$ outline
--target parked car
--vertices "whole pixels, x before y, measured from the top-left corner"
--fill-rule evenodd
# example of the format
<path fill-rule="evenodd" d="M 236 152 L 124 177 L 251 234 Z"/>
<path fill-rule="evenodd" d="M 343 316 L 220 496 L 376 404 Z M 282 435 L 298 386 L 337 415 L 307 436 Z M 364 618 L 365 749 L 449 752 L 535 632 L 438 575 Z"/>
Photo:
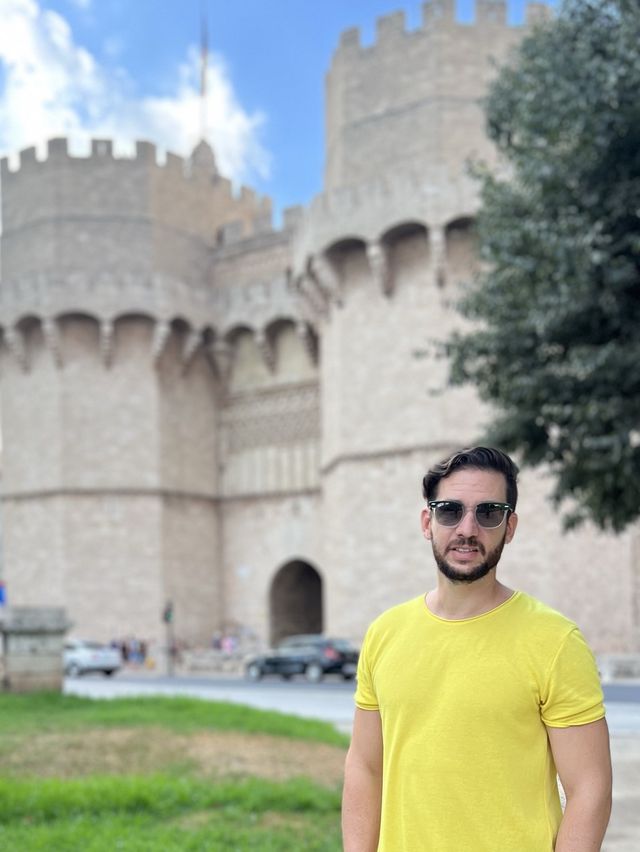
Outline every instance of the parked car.
<path fill-rule="evenodd" d="M 255 681 L 266 675 L 278 675 L 287 680 L 296 674 L 303 674 L 311 682 L 317 683 L 327 674 L 340 674 L 346 681 L 355 677 L 359 653 L 356 647 L 346 640 L 326 637 L 318 634 L 311 635 L 296 635 L 285 638 L 272 651 L 249 657 L 245 662 L 245 673 L 247 678 Z"/>
<path fill-rule="evenodd" d="M 78 639 L 70 639 L 65 642 L 63 654 L 64 673 L 74 677 L 91 672 L 101 672 L 108 676 L 113 675 L 122 665 L 122 657 L 119 649 L 97 642 Z"/>

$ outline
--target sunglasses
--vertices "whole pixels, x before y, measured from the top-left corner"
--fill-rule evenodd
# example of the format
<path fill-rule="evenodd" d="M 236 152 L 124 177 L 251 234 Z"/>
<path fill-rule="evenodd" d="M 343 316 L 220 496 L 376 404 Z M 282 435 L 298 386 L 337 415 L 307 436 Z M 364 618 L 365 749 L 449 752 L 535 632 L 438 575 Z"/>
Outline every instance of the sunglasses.
<path fill-rule="evenodd" d="M 474 511 L 477 523 L 481 528 L 492 529 L 499 527 L 503 522 L 508 513 L 513 512 L 513 508 L 508 503 L 492 502 L 482 502 L 477 504 Z M 433 511 L 435 519 L 440 525 L 448 527 L 457 526 L 462 520 L 467 510 L 462 502 L 455 500 L 428 501 L 429 508 Z"/>

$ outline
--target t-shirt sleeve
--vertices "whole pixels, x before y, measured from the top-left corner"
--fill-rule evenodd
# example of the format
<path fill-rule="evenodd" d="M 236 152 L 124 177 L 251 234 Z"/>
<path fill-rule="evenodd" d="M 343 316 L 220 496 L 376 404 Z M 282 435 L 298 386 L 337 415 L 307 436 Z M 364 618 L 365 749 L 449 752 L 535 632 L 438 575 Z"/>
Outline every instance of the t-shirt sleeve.
<path fill-rule="evenodd" d="M 601 686 L 595 658 L 580 631 L 575 627 L 564 640 L 552 664 L 541 706 L 541 717 L 546 726 L 560 728 L 590 723 L 604 717 L 605 711 Z"/>
<path fill-rule="evenodd" d="M 357 676 L 357 683 L 355 697 L 355 703 L 357 707 L 367 710 L 378 710 L 379 708 L 377 697 L 375 692 L 371 670 L 371 655 L 370 628 L 365 637 L 361 650 L 358 663 Z"/>

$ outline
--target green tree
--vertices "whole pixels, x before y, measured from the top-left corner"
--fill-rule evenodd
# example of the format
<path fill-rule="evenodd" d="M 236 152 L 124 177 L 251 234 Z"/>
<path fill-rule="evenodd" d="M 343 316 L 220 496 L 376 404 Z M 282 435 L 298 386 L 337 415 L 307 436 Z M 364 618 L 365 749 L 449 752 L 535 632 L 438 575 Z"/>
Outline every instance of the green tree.
<path fill-rule="evenodd" d="M 567 0 L 557 16 L 531 31 L 499 74 L 486 100 L 487 128 L 506 165 L 500 176 L 478 166 L 482 197 L 477 229 L 483 270 L 461 302 L 461 312 L 473 322 L 470 330 L 452 336 L 447 345 L 453 383 L 472 382 L 496 412 L 487 437 L 517 454 L 525 465 L 549 464 L 555 478 L 554 499 L 565 504 L 565 523 L 570 527 L 589 517 L 602 528 L 621 530 L 640 515 L 640 0 Z"/>

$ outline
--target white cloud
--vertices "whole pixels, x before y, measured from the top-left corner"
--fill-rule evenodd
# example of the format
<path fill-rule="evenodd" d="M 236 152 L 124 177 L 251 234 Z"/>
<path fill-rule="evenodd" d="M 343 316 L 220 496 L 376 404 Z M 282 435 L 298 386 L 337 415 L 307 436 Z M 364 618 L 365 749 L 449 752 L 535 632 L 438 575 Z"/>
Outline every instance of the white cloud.
<path fill-rule="evenodd" d="M 162 97 L 133 96 L 134 84 L 124 69 L 108 70 L 100 66 L 91 54 L 76 43 L 67 22 L 57 13 L 42 10 L 35 0 L 0 0 L 2 23 L 0 30 L 0 64 L 4 81 L 0 97 L 0 151 L 8 154 L 33 145 L 42 150 L 47 139 L 58 136 L 68 136 L 72 152 L 85 152 L 90 137 L 113 138 L 115 150 L 130 152 L 136 139 L 148 139 L 164 149 L 187 156 L 201 137 L 200 62 L 198 51 L 194 48 L 189 51 L 182 66 L 176 70 L 175 90 Z M 238 103 L 222 59 L 214 56 L 209 58 L 207 78 L 207 137 L 213 143 L 220 172 L 237 182 L 249 182 L 256 174 L 266 178 L 269 172 L 269 156 L 259 141 L 264 115 L 248 114 Z"/>

